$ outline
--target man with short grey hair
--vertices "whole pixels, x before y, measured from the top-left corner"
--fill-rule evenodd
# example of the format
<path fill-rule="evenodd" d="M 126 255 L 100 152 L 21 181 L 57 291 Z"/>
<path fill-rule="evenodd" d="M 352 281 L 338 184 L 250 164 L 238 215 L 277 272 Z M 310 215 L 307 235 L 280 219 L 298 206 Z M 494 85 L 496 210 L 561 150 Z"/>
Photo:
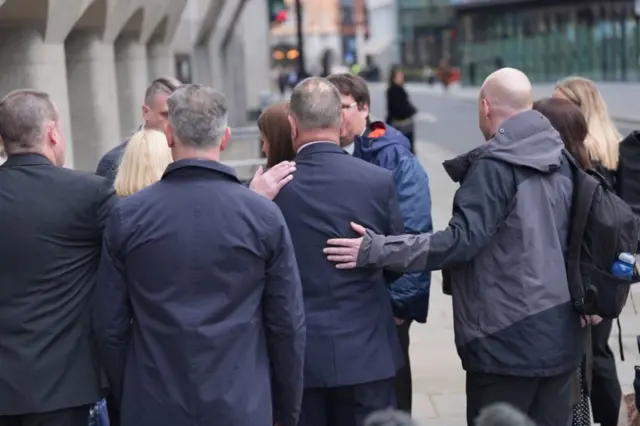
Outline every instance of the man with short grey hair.
<path fill-rule="evenodd" d="M 302 377 L 305 342 L 305 320 L 301 285 L 290 236 L 281 212 L 273 203 L 242 185 L 233 170 L 220 163 L 220 153 L 229 141 L 226 98 L 212 88 L 199 85 L 185 85 L 175 91 L 168 100 L 168 121 L 165 130 L 174 159 L 159 182 L 121 201 L 110 216 L 104 239 L 104 247 L 94 305 L 94 327 L 100 355 L 120 406 L 122 426 L 134 426 L 213 424 L 220 426 L 261 426 L 276 423 L 282 426 L 297 426 L 302 395 Z"/>
<path fill-rule="evenodd" d="M 369 413 L 395 406 L 394 376 L 403 362 L 386 286 L 398 276 L 388 275 L 381 270 L 361 270 L 345 273 L 332 266 L 323 256 L 322 249 L 328 239 L 349 231 L 348 221 L 363 215 L 369 227 L 394 233 L 403 231 L 391 172 L 348 155 L 339 146 L 342 122 L 341 98 L 336 88 L 324 78 L 309 78 L 297 84 L 290 98 L 290 118 L 294 147 L 297 151 L 295 179 L 284 187 L 274 200 L 283 212 L 292 237 L 304 286 L 303 290 L 307 319 L 307 347 L 304 368 L 306 380 L 299 426 L 361 426 Z"/>
<path fill-rule="evenodd" d="M 65 158 L 64 139 L 57 109 L 48 94 L 32 90 L 17 90 L 0 99 L 0 139 L 9 159 L 0 167 L 0 327 L 0 425 L 86 426 L 91 406 L 102 397 L 102 386 L 91 328 L 90 300 L 95 284 L 105 222 L 115 200 L 113 190 L 104 178 L 63 168 Z"/>

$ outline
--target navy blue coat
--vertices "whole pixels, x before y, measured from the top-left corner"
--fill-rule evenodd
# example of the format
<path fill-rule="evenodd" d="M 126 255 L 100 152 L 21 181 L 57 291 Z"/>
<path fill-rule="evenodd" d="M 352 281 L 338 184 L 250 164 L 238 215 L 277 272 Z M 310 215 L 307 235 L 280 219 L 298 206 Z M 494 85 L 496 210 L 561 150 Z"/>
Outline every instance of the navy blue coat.
<path fill-rule="evenodd" d="M 284 426 L 296 426 L 302 397 L 305 327 L 301 285 L 290 236 L 281 213 L 276 205 L 241 185 L 231 169 L 219 163 L 202 160 L 180 160 L 169 166 L 161 181 L 119 202 L 108 219 L 94 303 L 94 327 L 100 356 L 112 385 L 115 398 L 120 402 L 122 426 L 154 426 L 162 424 L 176 426 L 272 426 L 275 420 Z"/>
<path fill-rule="evenodd" d="M 347 154 L 334 143 L 318 142 L 304 147 L 295 158 L 297 170 L 293 180 L 283 188 L 274 201 L 282 210 L 291 234 L 301 274 L 307 323 L 307 345 L 305 361 L 305 388 L 345 386 L 392 378 L 403 362 L 386 285 L 400 275 L 387 275 L 381 270 L 357 269 L 345 271 L 336 269 L 335 265 L 329 262 L 323 252 L 327 239 L 355 235 L 348 222 L 354 221 L 383 233 L 396 234 L 403 231 L 392 174 L 387 170 L 367 163 Z"/>
<path fill-rule="evenodd" d="M 373 122 L 369 127 L 365 135 L 356 138 L 354 156 L 392 171 L 397 192 L 399 207 L 403 220 L 405 233 L 410 234 L 430 233 L 433 231 L 431 213 L 431 201 L 428 175 L 416 157 L 410 150 L 409 140 L 398 130 L 381 122 Z M 389 287 L 389 292 L 393 301 L 394 315 L 399 318 L 416 320 L 421 323 L 426 322 L 428 312 L 431 275 L 431 271 L 424 271 L 417 273 L 406 273 Z"/>
<path fill-rule="evenodd" d="M 117 170 L 129 140 L 128 138 L 126 141 L 115 147 L 104 155 L 99 162 L 96 171 L 97 175 L 107 178 L 112 185 L 115 180 Z"/>

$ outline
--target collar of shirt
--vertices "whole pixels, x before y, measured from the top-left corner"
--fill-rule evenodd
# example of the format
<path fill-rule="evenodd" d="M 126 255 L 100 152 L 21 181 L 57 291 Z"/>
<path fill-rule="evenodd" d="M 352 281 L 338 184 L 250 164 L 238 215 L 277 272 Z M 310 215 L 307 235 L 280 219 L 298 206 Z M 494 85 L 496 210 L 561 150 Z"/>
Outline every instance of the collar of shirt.
<path fill-rule="evenodd" d="M 300 147 L 297 151 L 297 153 L 300 153 L 300 151 L 309 146 L 320 143 L 332 143 L 334 142 L 326 141 L 315 141 L 306 144 Z"/>
<path fill-rule="evenodd" d="M 348 154 L 353 155 L 355 150 L 355 141 L 350 144 L 346 146 L 343 147 L 343 148 Z M 365 133 L 367 129 L 366 125 L 365 127 L 360 134 L 360 137 L 362 137 Z"/>

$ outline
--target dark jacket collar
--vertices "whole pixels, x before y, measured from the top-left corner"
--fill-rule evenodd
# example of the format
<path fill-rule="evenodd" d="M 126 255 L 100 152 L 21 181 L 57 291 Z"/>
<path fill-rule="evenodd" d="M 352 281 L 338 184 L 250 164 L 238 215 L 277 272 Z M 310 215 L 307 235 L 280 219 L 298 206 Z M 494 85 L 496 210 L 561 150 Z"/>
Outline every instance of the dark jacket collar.
<path fill-rule="evenodd" d="M 189 169 L 193 170 L 210 171 L 214 172 L 224 177 L 235 181 L 241 183 L 236 174 L 234 169 L 219 162 L 203 159 L 184 159 L 173 162 L 169 165 L 163 174 L 162 179 L 165 179 L 176 172 L 184 171 Z"/>
<path fill-rule="evenodd" d="M 304 158 L 313 154 L 322 153 L 329 153 L 338 154 L 349 155 L 346 151 L 341 148 L 338 144 L 331 142 L 318 141 L 310 144 L 301 148 L 296 156 L 297 159 Z"/>
<path fill-rule="evenodd" d="M 9 156 L 3 166 L 9 167 L 14 166 L 24 166 L 45 165 L 49 165 L 53 166 L 53 163 L 44 156 L 44 155 L 36 153 L 23 153 L 19 154 L 16 154 Z"/>

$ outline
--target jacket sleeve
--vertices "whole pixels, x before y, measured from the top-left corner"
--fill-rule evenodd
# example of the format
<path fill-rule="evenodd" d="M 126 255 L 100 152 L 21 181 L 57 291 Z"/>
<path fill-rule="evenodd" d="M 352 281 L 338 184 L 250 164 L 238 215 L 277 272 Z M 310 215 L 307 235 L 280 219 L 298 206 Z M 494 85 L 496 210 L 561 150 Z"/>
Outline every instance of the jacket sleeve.
<path fill-rule="evenodd" d="M 96 221 L 97 229 L 100 236 L 102 237 L 105 229 L 108 218 L 118 199 L 112 185 L 105 179 L 98 188 L 95 205 Z"/>
<path fill-rule="evenodd" d="M 301 409 L 303 386 L 303 370 L 306 333 L 301 281 L 290 235 L 282 214 L 277 209 L 277 222 L 273 228 L 273 235 L 271 243 L 272 255 L 267 264 L 265 290 L 263 298 L 263 305 L 268 348 L 272 369 L 272 378 L 274 413 L 274 421 L 283 426 L 296 426 Z"/>
<path fill-rule="evenodd" d="M 125 365 L 131 329 L 131 310 L 121 251 L 121 238 L 120 213 L 117 206 L 109 216 L 103 240 L 103 248 L 98 273 L 98 278 L 93 297 L 93 327 L 100 359 L 111 385 L 112 392 L 117 402 L 121 401 Z"/>
<path fill-rule="evenodd" d="M 497 160 L 481 159 L 474 164 L 454 197 L 453 216 L 446 229 L 432 234 L 426 233 L 414 235 L 390 236 L 386 237 L 367 231 L 358 256 L 358 266 L 383 267 L 405 272 L 431 271 L 466 263 L 475 257 L 490 241 L 512 207 L 516 191 L 515 182 L 510 166 Z"/>
<path fill-rule="evenodd" d="M 404 226 L 404 232 L 409 234 L 432 233 L 431 201 L 428 176 L 415 157 L 402 157 L 394 169 L 394 178 L 396 185 L 398 202 Z M 426 321 L 429 301 L 431 274 L 428 270 L 415 273 L 407 273 L 391 285 L 389 290 L 393 301 L 394 314 L 397 318 L 412 319 L 422 323 Z"/>

